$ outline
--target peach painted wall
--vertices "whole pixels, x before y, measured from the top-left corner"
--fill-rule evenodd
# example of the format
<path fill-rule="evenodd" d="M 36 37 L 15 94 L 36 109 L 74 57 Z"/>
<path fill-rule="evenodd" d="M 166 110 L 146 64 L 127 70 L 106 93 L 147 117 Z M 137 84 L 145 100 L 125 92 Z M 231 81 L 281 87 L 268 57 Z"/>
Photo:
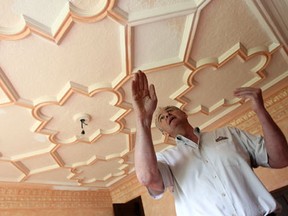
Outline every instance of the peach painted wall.
<path fill-rule="evenodd" d="M 288 185 L 288 167 L 280 169 L 273 169 L 260 167 L 256 169 L 255 168 L 255 172 L 260 179 L 268 190 L 271 191 L 284 187 Z M 268 110 L 273 118 L 284 134 L 287 140 L 288 140 L 288 108 L 284 111 L 279 111 L 279 106 L 282 107 L 280 106 L 288 107 L 288 100 L 283 100 L 281 105 L 279 102 L 278 106 L 268 106 Z M 257 132 L 262 134 L 261 130 L 259 125 L 259 129 L 258 130 L 255 126 L 254 128 Z M 272 99 L 277 101 L 277 98 Z M 253 121 L 257 122 L 259 121 L 255 120 Z"/>
<path fill-rule="evenodd" d="M 3 216 L 114 216 L 113 211 L 111 208 L 109 211 L 105 210 L 85 209 L 44 209 L 32 210 L 26 209 L 28 210 L 18 209 L 11 209 L 9 210 L 0 210 L 0 215 Z"/>
<path fill-rule="evenodd" d="M 5 216 L 44 216 L 114 216 L 112 201 L 109 190 L 89 191 L 75 191 L 53 190 L 48 187 L 25 186 L 21 184 L 0 184 L 0 216 Z"/>
<path fill-rule="evenodd" d="M 143 206 L 145 214 L 145 216 L 172 216 L 176 215 L 176 214 L 173 197 L 171 193 L 167 191 L 161 199 L 157 200 L 154 199 L 150 197 L 145 187 L 139 184 L 139 183 L 135 175 L 131 175 L 124 181 L 119 185 L 115 186 L 111 191 L 112 202 L 115 203 L 124 203 L 129 201 L 139 196 L 141 196 Z"/>
<path fill-rule="evenodd" d="M 280 188 L 284 187 L 288 185 L 288 167 L 281 169 L 274 169 L 264 168 L 260 167 L 255 170 L 255 172 L 269 191 L 273 191 L 279 188 Z M 272 114 L 273 118 L 275 119 L 279 118 L 277 121 L 277 123 L 280 128 L 283 132 L 287 140 L 288 140 L 288 112 L 286 109 L 285 113 L 279 113 L 277 117 Z M 288 106 L 288 101 L 286 101 L 286 102 Z"/>
<path fill-rule="evenodd" d="M 175 207 L 174 204 L 174 200 L 173 196 L 170 192 L 166 192 L 162 198 L 158 200 L 155 200 L 151 198 L 148 194 L 149 193 L 145 193 L 141 195 L 142 200 L 145 214 L 145 216 L 172 216 L 176 215 Z"/>

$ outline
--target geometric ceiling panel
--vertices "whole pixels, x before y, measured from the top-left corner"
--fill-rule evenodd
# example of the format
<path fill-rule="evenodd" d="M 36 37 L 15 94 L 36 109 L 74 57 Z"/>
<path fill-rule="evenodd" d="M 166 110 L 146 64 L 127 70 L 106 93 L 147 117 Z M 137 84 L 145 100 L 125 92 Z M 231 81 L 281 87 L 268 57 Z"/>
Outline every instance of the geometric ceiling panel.
<path fill-rule="evenodd" d="M 287 24 L 288 20 L 287 12 L 288 8 L 288 4 L 287 1 L 275 1 L 265 0 L 261 0 L 259 1 L 246 1 L 247 5 L 248 3 L 250 8 L 255 13 L 259 13 L 260 11 L 262 15 L 265 20 L 263 23 L 269 25 L 269 28 L 271 28 L 280 42 L 284 45 L 287 53 L 288 51 L 288 28 Z"/>
<path fill-rule="evenodd" d="M 11 102 L 10 99 L 2 89 L 0 89 L 0 105 L 7 104 Z"/>
<path fill-rule="evenodd" d="M 70 169 L 58 168 L 53 168 L 55 169 L 48 170 L 44 172 L 37 173 L 29 176 L 25 181 L 25 182 L 29 183 L 48 184 L 57 185 L 76 186 L 78 185 L 78 182 L 74 180 L 70 180 L 68 177 L 71 175 L 71 171 Z"/>
<path fill-rule="evenodd" d="M 47 152 L 49 152 L 55 145 L 49 142 L 47 138 L 43 136 L 36 136 L 31 130 L 32 125 L 33 127 L 34 120 L 30 112 L 30 110 L 19 107 L 13 106 L 10 106 L 1 108 L 2 111 L 0 115 L 2 120 L 6 124 L 1 124 L 0 129 L 1 131 L 10 130 L 15 132 L 11 133 L 3 133 L 1 136 L 0 148 L 1 154 L 2 159 L 9 159 L 14 160 L 31 156 Z"/>
<path fill-rule="evenodd" d="M 47 103 L 38 106 L 41 107 L 35 111 L 37 118 L 43 122 L 40 125 L 37 129 L 41 134 L 44 131 L 51 134 L 50 141 L 57 143 L 72 143 L 80 140 L 88 142 L 92 142 L 99 138 L 103 134 L 113 133 L 120 129 L 121 125 L 113 120 L 117 120 L 118 114 L 123 114 L 125 110 L 112 106 L 118 101 L 117 95 L 109 91 L 102 91 L 91 95 L 91 97 L 75 92 L 68 94 L 61 98 L 59 103 L 55 102 Z M 88 116 L 86 124 L 82 125 L 81 121 L 86 115 Z M 97 111 L 97 108 L 100 104 L 106 106 L 106 108 Z M 82 134 L 82 126 L 86 134 Z"/>
<path fill-rule="evenodd" d="M 168 2 L 164 0 L 146 1 L 141 1 L 125 0 L 123 1 L 119 1 L 117 4 L 118 7 L 125 12 L 130 15 L 134 13 L 135 14 L 140 13 L 147 10 L 153 10 L 149 12 L 152 13 L 154 9 L 155 10 L 161 10 L 163 14 L 166 14 L 168 9 L 173 10 L 180 10 L 180 7 L 188 6 L 191 6 L 187 8 L 194 8 L 197 2 L 190 0 L 180 0 L 172 1 Z M 205 2 L 203 1 L 198 1 L 198 5 L 201 2 Z M 157 14 L 161 14 L 159 11 Z"/>
<path fill-rule="evenodd" d="M 274 53 L 273 53 L 271 62 L 268 64 L 265 70 L 266 72 L 266 79 L 263 80 L 262 85 L 264 86 L 261 88 L 265 90 L 268 89 L 279 82 L 287 77 L 288 77 L 288 56 L 282 47 Z M 277 59 L 277 61 L 274 60 Z"/>
<path fill-rule="evenodd" d="M 0 90 L 0 95 L 1 101 L 0 99 L 0 104 L 6 104 L 10 102 L 9 98 L 7 96 L 4 91 L 3 92 L 1 88 Z"/>
<path fill-rule="evenodd" d="M 75 168 L 76 167 L 90 164 L 93 161 L 97 159 L 104 160 L 108 160 L 117 157 L 121 157 L 130 151 L 129 144 L 128 135 L 119 133 L 112 136 L 103 136 L 95 142 L 91 144 L 83 143 L 80 142 L 68 145 L 61 145 L 54 154 L 62 159 L 63 163 L 63 166 L 67 167 L 71 167 Z"/>
<path fill-rule="evenodd" d="M 226 91 L 235 88 L 238 84 L 238 87 L 247 86 L 251 86 L 265 78 L 265 74 L 264 67 L 267 63 L 267 59 L 265 55 L 257 55 L 247 61 L 240 56 L 236 55 L 228 62 L 217 69 L 212 65 L 199 70 L 192 75 L 191 88 L 190 92 L 185 94 L 184 96 L 189 102 L 185 108 L 189 114 L 193 114 L 198 112 L 202 112 L 207 114 L 213 111 L 221 106 L 227 106 L 232 104 L 236 102 L 232 91 Z M 205 100 L 205 95 L 211 95 L 211 100 Z M 227 79 L 231 81 L 226 83 L 223 87 L 223 81 Z M 219 89 L 216 92 L 215 89 Z"/>
<path fill-rule="evenodd" d="M 101 181 L 103 182 L 113 177 L 121 176 L 125 173 L 124 168 L 128 166 L 124 164 L 122 159 L 113 159 L 106 162 L 102 161 L 98 161 L 94 163 L 89 166 L 85 166 L 75 169 L 75 175 L 71 176 L 71 180 L 77 177 L 81 183 L 85 184 L 90 183 Z"/>
<path fill-rule="evenodd" d="M 26 158 L 21 160 L 22 165 L 29 170 L 29 175 L 36 174 L 34 173 L 39 173 L 54 169 L 59 167 L 59 166 L 50 153 L 45 153 L 47 154 L 42 154 L 34 157 Z"/>
<path fill-rule="evenodd" d="M 16 0 L 13 6 L 14 11 L 18 14 L 23 14 L 26 23 L 30 26 L 51 35 L 55 35 L 60 26 L 62 22 L 62 16 L 65 17 L 69 9 L 68 0 L 53 0 L 43 8 L 43 4 L 48 2 L 44 0 L 39 0 L 35 2 L 32 0 Z"/>
<path fill-rule="evenodd" d="M 134 164 L 135 128 L 135 113 L 132 106 L 131 82 L 136 71 L 143 70 L 147 75 L 149 82 L 154 84 L 158 98 L 158 106 L 174 105 L 186 111 L 190 122 L 204 131 L 236 121 L 238 116 L 248 110 L 247 104 L 233 97 L 234 89 L 241 86 L 253 86 L 262 88 L 265 98 L 273 93 L 275 100 L 269 100 L 271 111 L 284 126 L 287 111 L 285 90 L 288 82 L 287 11 L 288 5 L 282 1 L 256 0 L 247 1 L 243 0 L 175 0 L 171 1 L 161 0 L 117 0 L 93 0 L 89 1 L 75 0 L 8 0 L 0 2 L 0 115 L 1 119 L 0 156 L 0 181 L 50 185 L 59 189 L 66 188 L 94 190 L 113 187 L 135 171 Z M 157 130 L 153 121 L 151 131 L 156 152 L 161 151 L 174 146 L 174 140 L 170 139 Z M 243 120 L 248 129 L 259 127 L 250 115 Z"/>
<path fill-rule="evenodd" d="M 9 104 L 15 102 L 19 97 L 17 93 L 7 77 L 6 76 L 1 67 L 0 68 L 0 106 Z"/>
<path fill-rule="evenodd" d="M 19 182 L 24 178 L 25 174 L 22 172 L 15 166 L 10 162 L 6 161 L 0 161 L 0 181 L 7 182 Z"/>
<path fill-rule="evenodd" d="M 94 24 L 74 24 L 70 34 L 63 40 L 60 47 L 55 44 L 33 35 L 19 41 L 4 41 L 0 43 L 0 49 L 7 54 L 0 56 L 2 70 L 9 75 L 9 79 L 13 84 L 16 90 L 21 93 L 21 97 L 31 100 L 35 103 L 41 102 L 51 98 L 56 98 L 63 87 L 70 82 L 72 82 L 92 88 L 111 87 L 113 86 L 109 83 L 119 79 L 119 73 L 123 73 L 122 64 L 122 51 L 119 44 L 121 35 L 121 28 L 115 22 L 110 19 L 106 19 Z M 8 60 L 10 55 L 17 59 L 17 64 L 14 64 Z M 38 85 L 38 92 L 33 91 L 34 85 Z M 100 76 L 102 73 L 110 75 L 107 77 Z M 18 78 L 19 74 L 23 74 L 21 81 Z M 18 51 L 12 48 L 18 46 Z M 100 65 L 95 68 L 94 63 Z M 33 83 L 31 84 L 31 77 L 33 77 Z M 26 56 L 32 56 L 28 60 Z M 34 65 L 40 65 L 35 68 Z M 21 67 L 16 66 L 21 64 Z M 110 59 L 113 59 L 112 63 Z"/>
<path fill-rule="evenodd" d="M 21 31 L 21 30 L 25 24 L 22 16 L 16 12 L 15 7 L 15 0 L 5 0 L 7 1 L 3 1 L 2 0 L 0 9 L 1 13 L 0 20 L 1 32 L 9 34 L 13 33 L 13 30 L 17 32 L 17 31 Z"/>
<path fill-rule="evenodd" d="M 261 87 L 264 91 L 272 87 L 280 81 L 288 77 L 288 60 L 287 56 L 283 55 L 284 54 L 283 49 L 277 49 L 270 57 L 269 64 L 266 64 L 263 73 L 265 76 L 264 78 L 252 85 L 256 87 Z M 208 127 L 208 126 L 229 113 L 239 107 L 240 104 L 234 104 L 230 105 L 227 102 L 228 106 L 218 106 L 218 108 L 209 113 L 209 116 L 205 110 L 206 109 L 201 109 L 205 111 L 194 113 L 189 117 L 190 121 L 193 125 L 197 125 L 198 127 L 203 128 Z M 234 88 L 229 88 L 232 90 L 228 90 L 227 86 L 232 82 L 237 79 L 230 79 L 229 82 L 225 83 L 225 87 L 221 82 L 217 84 L 222 88 L 216 87 L 213 89 L 219 89 L 218 92 L 222 89 L 226 89 L 226 94 L 231 96 L 230 101 L 234 102 L 238 101 L 238 99 L 231 97 L 234 89 L 242 85 L 240 83 L 234 86 Z M 235 67 L 231 68 L 231 72 L 237 71 L 240 69 L 242 74 L 252 73 L 247 70 L 246 71 L 241 67 L 237 67 L 235 64 Z M 219 68 L 219 72 L 225 70 L 230 63 L 222 65 L 224 67 Z M 258 57 L 254 57 L 248 62 L 244 64 L 246 64 L 257 59 Z M 212 71 L 212 73 L 217 73 L 218 71 L 217 69 L 216 71 Z M 189 112 L 189 108 L 184 108 Z M 221 100 L 220 104 L 225 101 Z M 272 60 L 277 58 L 277 61 Z M 201 71 L 199 73 L 201 76 Z M 197 84 L 195 88 L 196 90 Z M 215 94 L 215 92 L 212 93 Z"/>
<path fill-rule="evenodd" d="M 133 53 L 135 53 L 135 56 L 133 64 L 135 68 L 134 70 L 141 69 L 143 70 L 148 68 L 159 67 L 167 64 L 171 64 L 175 63 L 180 62 L 183 57 L 182 51 L 186 44 L 188 38 L 182 38 L 185 30 L 185 25 L 189 29 L 186 21 L 186 17 L 178 17 L 172 18 L 157 22 L 152 23 L 148 23 L 133 27 L 134 47 Z M 181 40 L 186 39 L 186 42 Z"/>
<path fill-rule="evenodd" d="M 262 45 L 267 46 L 273 43 L 280 43 L 270 29 L 268 28 L 260 15 L 253 11 L 246 5 L 253 1 L 236 1 L 224 0 L 222 1 L 211 1 L 205 8 L 200 15 L 206 18 L 204 18 L 199 20 L 196 33 L 194 39 L 190 56 L 194 61 L 198 61 L 204 58 L 214 58 L 220 56 L 236 44 L 240 42 L 243 44 L 246 49 L 262 46 Z M 218 11 L 214 9 L 218 7 Z"/>

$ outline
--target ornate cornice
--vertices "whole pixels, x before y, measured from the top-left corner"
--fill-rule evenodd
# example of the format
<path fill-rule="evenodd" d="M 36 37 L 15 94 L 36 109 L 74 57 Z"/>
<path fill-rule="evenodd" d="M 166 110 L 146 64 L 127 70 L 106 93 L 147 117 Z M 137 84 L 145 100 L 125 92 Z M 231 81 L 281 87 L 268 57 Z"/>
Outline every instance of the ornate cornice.
<path fill-rule="evenodd" d="M 0 186 L 0 209 L 9 209 L 13 208 L 22 209 L 37 209 L 50 208 L 55 209 L 59 208 L 63 209 L 70 208 L 112 208 L 112 202 L 109 190 L 89 191 L 67 191 L 59 190 L 26 188 Z"/>
<path fill-rule="evenodd" d="M 139 183 L 135 174 L 132 174 L 123 180 L 116 184 L 115 184 L 111 190 L 111 195 L 113 203 L 124 203 L 146 192 L 146 188 Z"/>
<path fill-rule="evenodd" d="M 283 88 L 282 89 L 266 99 L 265 100 L 265 106 L 271 115 L 274 120 L 274 121 L 279 122 L 286 118 L 288 118 L 288 110 L 282 108 L 288 106 L 288 86 Z M 261 133 L 261 127 L 259 124 L 258 120 L 254 111 L 249 110 L 247 111 L 228 123 L 228 125 L 235 127 L 236 127 L 247 130 L 250 132 L 255 133 Z"/>

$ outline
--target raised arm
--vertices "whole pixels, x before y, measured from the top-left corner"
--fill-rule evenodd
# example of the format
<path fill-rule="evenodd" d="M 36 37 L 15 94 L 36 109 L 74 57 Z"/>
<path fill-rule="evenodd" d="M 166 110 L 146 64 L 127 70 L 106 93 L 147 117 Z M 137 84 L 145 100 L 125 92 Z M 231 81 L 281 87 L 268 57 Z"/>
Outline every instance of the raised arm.
<path fill-rule="evenodd" d="M 234 91 L 234 95 L 241 98 L 246 99 L 250 99 L 252 104 L 252 108 L 255 112 L 259 120 L 262 127 L 266 147 L 269 159 L 269 165 L 273 168 L 282 168 L 288 166 L 288 148 L 287 141 L 284 135 L 265 108 L 261 89 L 257 88 L 247 87 L 242 87 L 244 88 L 239 88 Z"/>
<path fill-rule="evenodd" d="M 132 83 L 132 104 L 135 112 L 136 118 L 136 134 L 135 157 L 134 155 L 136 175 L 139 181 L 144 185 L 157 194 L 163 192 L 164 188 L 162 178 L 157 166 L 157 161 L 153 144 L 152 140 L 151 129 L 152 117 L 157 105 L 157 98 L 154 86 L 152 83 L 149 87 L 148 84 L 147 77 L 142 71 L 138 71 L 134 76 Z"/>

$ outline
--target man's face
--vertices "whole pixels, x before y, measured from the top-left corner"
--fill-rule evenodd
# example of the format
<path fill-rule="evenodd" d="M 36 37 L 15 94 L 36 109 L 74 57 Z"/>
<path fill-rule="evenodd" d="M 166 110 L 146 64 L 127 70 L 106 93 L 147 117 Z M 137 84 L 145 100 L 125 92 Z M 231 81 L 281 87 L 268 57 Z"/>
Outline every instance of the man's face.
<path fill-rule="evenodd" d="M 185 121 L 186 123 L 187 119 L 187 114 L 178 108 L 173 106 L 168 106 L 162 109 L 161 109 L 156 117 L 156 125 L 164 134 L 165 132 L 174 137 L 175 129 Z"/>

